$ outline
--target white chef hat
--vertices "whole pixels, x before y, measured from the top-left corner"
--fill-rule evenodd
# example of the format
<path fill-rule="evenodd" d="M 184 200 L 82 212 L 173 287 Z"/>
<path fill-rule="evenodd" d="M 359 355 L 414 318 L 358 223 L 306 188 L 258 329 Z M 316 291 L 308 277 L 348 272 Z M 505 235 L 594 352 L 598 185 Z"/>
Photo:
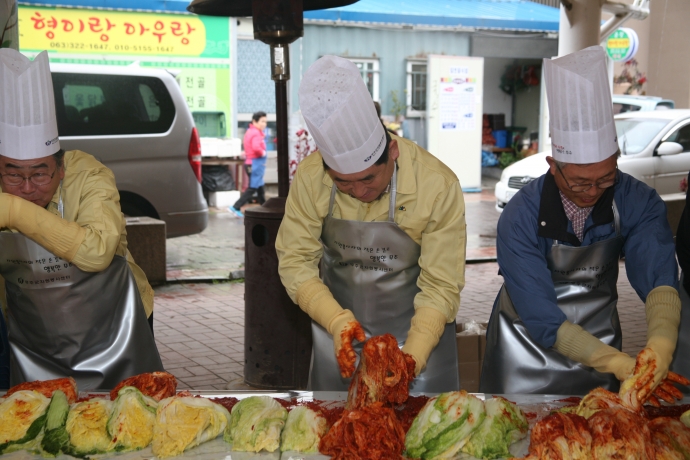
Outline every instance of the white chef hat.
<path fill-rule="evenodd" d="M 32 61 L 15 50 L 3 47 L 0 51 L 0 155 L 19 160 L 27 160 L 45 157 L 58 152 L 60 148 L 55 110 L 54 93 L 47 52 L 43 51 Z"/>
<path fill-rule="evenodd" d="M 386 136 L 384 128 L 377 114 L 371 97 L 357 67 L 351 61 L 336 56 L 326 55 L 317 60 L 304 74 L 299 90 L 300 109 L 307 125 L 326 164 L 335 171 L 345 174 L 358 173 L 373 165 L 380 157 L 386 146 Z"/>
<path fill-rule="evenodd" d="M 593 46 L 557 59 L 544 59 L 544 73 L 549 111 L 553 158 L 566 163 L 585 164 L 601 162 L 618 151 L 617 136 L 613 116 L 611 93 L 605 51 L 599 46 Z"/>

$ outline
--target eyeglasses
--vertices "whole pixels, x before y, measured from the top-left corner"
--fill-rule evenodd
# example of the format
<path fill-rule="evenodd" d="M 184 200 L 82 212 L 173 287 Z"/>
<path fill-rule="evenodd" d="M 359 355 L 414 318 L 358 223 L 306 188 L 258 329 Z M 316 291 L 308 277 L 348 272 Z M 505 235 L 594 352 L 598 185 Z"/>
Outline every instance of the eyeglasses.
<path fill-rule="evenodd" d="M 597 183 L 583 184 L 576 184 L 570 185 L 568 181 L 564 175 L 560 167 L 556 164 L 557 169 L 572 192 L 576 193 L 580 193 L 585 192 L 589 190 L 595 186 L 600 189 L 604 189 L 609 188 L 615 185 L 618 181 L 618 177 L 617 173 L 618 169 L 616 167 L 616 176 L 612 179 L 608 179 L 601 181 Z"/>
<path fill-rule="evenodd" d="M 9 173 L 0 175 L 2 181 L 5 185 L 14 187 L 21 186 L 24 182 L 26 180 L 30 181 L 33 185 L 38 186 L 43 186 L 49 184 L 52 180 L 54 176 L 58 169 L 51 174 L 43 173 L 37 173 L 33 174 L 28 177 L 18 174 Z"/>

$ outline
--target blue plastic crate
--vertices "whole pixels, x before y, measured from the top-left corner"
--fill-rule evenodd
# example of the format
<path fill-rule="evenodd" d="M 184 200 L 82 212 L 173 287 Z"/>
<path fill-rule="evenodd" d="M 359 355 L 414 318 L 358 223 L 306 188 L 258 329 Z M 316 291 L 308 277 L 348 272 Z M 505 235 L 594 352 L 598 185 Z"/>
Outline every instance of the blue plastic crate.
<path fill-rule="evenodd" d="M 492 134 L 496 141 L 496 147 L 503 148 L 510 146 L 510 133 L 506 130 L 496 130 L 492 132 Z"/>

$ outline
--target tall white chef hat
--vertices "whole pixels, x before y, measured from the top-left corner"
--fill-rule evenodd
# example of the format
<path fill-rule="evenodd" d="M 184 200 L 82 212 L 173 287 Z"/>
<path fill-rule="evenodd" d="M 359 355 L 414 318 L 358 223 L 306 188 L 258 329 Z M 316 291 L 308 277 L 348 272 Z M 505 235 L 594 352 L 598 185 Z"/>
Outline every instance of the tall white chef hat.
<path fill-rule="evenodd" d="M 605 53 L 600 46 L 593 46 L 557 59 L 544 59 L 544 72 L 549 110 L 553 158 L 566 163 L 587 164 L 603 161 L 618 151 L 617 136 L 613 116 L 612 101 Z"/>
<path fill-rule="evenodd" d="M 380 157 L 386 146 L 386 134 L 375 108 L 371 97 L 357 67 L 351 61 L 336 56 L 326 55 L 317 60 L 304 74 L 299 90 L 299 101 L 302 114 L 326 164 L 335 171 L 345 174 L 358 173 L 373 165 Z"/>
<path fill-rule="evenodd" d="M 58 152 L 60 148 L 55 110 L 54 94 L 47 51 L 43 51 L 32 61 L 15 50 L 3 47 L 0 51 L 0 155 L 19 160 L 27 160 L 45 157 Z"/>

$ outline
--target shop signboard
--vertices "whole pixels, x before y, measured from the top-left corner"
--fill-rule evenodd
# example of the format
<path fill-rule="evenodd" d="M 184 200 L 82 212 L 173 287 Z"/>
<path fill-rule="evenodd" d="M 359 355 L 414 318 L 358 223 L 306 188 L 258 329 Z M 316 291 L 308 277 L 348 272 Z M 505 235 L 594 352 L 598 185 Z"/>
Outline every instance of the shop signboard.
<path fill-rule="evenodd" d="M 146 13 L 64 8 L 34 7 L 21 6 L 19 10 L 19 25 L 23 50 L 47 50 L 59 53 L 136 55 L 153 56 L 184 56 L 229 58 L 229 48 L 216 46 L 219 41 L 228 40 L 227 20 L 218 22 L 218 18 L 192 15 Z"/>
<path fill-rule="evenodd" d="M 637 34 L 633 29 L 627 28 L 619 28 L 610 35 L 606 42 L 606 50 L 609 57 L 614 61 L 627 61 L 634 57 L 639 46 L 639 39 Z"/>
<path fill-rule="evenodd" d="M 200 16 L 188 14 L 177 14 L 30 6 L 20 5 L 18 18 L 21 51 L 30 56 L 44 50 L 49 50 L 51 62 L 86 64 L 126 65 L 137 64 L 143 67 L 158 67 L 167 69 L 175 74 L 190 109 L 199 123 L 218 123 L 218 126 L 206 126 L 199 130 L 206 133 L 217 133 L 218 137 L 232 137 L 235 124 L 232 107 L 231 36 L 233 21 L 225 17 Z"/>

